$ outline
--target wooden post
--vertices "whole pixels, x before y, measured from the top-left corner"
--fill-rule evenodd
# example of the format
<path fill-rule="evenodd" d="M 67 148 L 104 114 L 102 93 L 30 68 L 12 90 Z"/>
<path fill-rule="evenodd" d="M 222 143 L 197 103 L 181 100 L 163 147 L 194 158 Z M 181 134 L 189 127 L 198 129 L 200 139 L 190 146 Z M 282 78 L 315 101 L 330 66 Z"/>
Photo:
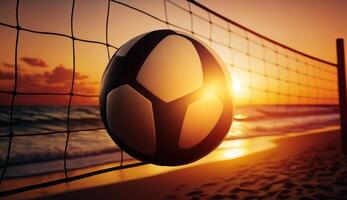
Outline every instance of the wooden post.
<path fill-rule="evenodd" d="M 345 155 L 347 155 L 347 102 L 346 81 L 346 76 L 345 63 L 344 44 L 344 40 L 340 38 L 336 40 L 337 50 L 337 56 L 338 80 L 339 96 L 340 116 L 341 138 L 342 146 L 342 150 Z"/>

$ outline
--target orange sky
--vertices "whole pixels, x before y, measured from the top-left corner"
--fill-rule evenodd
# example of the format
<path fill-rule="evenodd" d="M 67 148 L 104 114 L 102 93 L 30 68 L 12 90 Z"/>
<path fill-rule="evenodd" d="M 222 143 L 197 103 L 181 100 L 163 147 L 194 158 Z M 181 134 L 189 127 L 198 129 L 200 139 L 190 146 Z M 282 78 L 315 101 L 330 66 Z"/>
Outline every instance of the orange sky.
<path fill-rule="evenodd" d="M 347 17 L 343 9 L 347 7 L 346 1 L 269 1 L 201 1 L 205 5 L 242 24 L 263 34 L 290 46 L 335 63 L 335 37 L 347 37 L 347 26 L 343 26 Z M 234 81 L 234 92 L 237 104 L 298 103 L 333 103 L 334 101 L 313 99 L 316 97 L 336 97 L 336 92 L 313 89 L 311 87 L 323 87 L 336 89 L 334 69 L 323 65 L 319 67 L 332 72 L 329 74 L 284 58 L 278 60 L 279 65 L 288 65 L 290 70 L 285 70 L 260 61 L 254 58 L 249 58 L 243 53 L 236 51 L 231 52 L 223 45 L 212 43 L 213 47 L 225 63 L 232 64 L 230 71 Z M 18 55 L 19 72 L 17 90 L 21 92 L 43 92 L 68 93 L 71 88 L 72 66 L 72 43 L 69 38 L 32 33 L 25 31 L 21 31 L 19 36 Z M 67 0 L 55 1 L 47 1 L 41 0 L 32 2 L 22 0 L 19 9 L 19 22 L 22 27 L 40 31 L 45 31 L 71 35 L 70 24 L 71 1 Z M 102 45 L 76 41 L 75 45 L 76 59 L 76 79 L 74 89 L 74 93 L 89 95 L 98 95 L 99 85 L 103 71 L 108 61 L 107 48 Z M 111 3 L 109 26 L 109 43 L 118 47 L 135 36 L 152 30 L 166 28 L 166 24 L 140 13 L 115 3 Z M 106 29 L 105 20 L 107 8 L 107 0 L 93 1 L 77 0 L 74 15 L 74 34 L 76 38 L 105 42 Z M 16 35 L 15 29 L 5 27 L 0 25 L 0 42 L 2 47 L 0 51 L 0 90 L 11 91 L 14 84 L 13 77 L 14 51 Z M 189 30 L 191 28 L 190 15 L 171 4 L 167 3 L 169 22 Z M 37 96 L 19 96 L 15 104 L 67 104 L 67 98 L 58 96 L 47 97 Z M 125 1 L 133 6 L 146 11 L 161 19 L 165 19 L 165 15 L 162 1 Z M 15 13 L 15 1 L 0 1 L 0 22 L 16 26 Z M 209 37 L 209 24 L 195 16 L 193 20 L 194 31 L 204 36 Z M 215 25 L 212 37 L 217 42 L 228 45 L 229 39 L 226 31 Z M 249 49 L 254 54 L 274 62 L 275 56 L 271 51 L 265 52 L 252 43 Z M 231 45 L 242 52 L 246 51 L 245 39 L 236 35 L 231 40 Z M 74 104 L 96 104 L 98 99 L 92 98 L 74 97 Z M 296 70 L 302 74 L 306 73 L 331 80 L 322 82 L 292 72 Z M 209 18 L 206 13 L 193 6 L 193 11 L 204 18 Z M 228 28 L 223 21 L 213 17 L 212 21 L 222 27 Z M 8 104 L 10 95 L 2 95 L 1 104 Z M 263 73 L 275 77 L 280 75 L 282 80 L 264 78 Z M 183 7 L 188 8 L 184 1 L 176 1 Z M 234 31 L 242 35 L 243 31 L 232 27 Z M 294 96 L 303 95 L 310 97 L 301 99 Z M 111 55 L 115 52 L 114 48 L 109 48 Z M 299 85 L 310 85 L 311 89 Z M 312 65 L 320 65 L 309 60 Z M 201 37 L 204 41 L 209 44 L 208 40 Z M 306 60 L 300 56 L 299 60 Z M 289 94 L 289 96 L 276 94 Z"/>
<path fill-rule="evenodd" d="M 270 37 L 289 46 L 315 56 L 336 63 L 336 52 L 335 39 L 341 37 L 347 39 L 347 1 L 343 0 L 284 0 L 280 1 L 276 0 L 264 0 L 260 1 L 246 0 L 218 0 L 214 1 L 202 0 L 200 2 L 208 7 L 237 22 L 262 34 Z"/>

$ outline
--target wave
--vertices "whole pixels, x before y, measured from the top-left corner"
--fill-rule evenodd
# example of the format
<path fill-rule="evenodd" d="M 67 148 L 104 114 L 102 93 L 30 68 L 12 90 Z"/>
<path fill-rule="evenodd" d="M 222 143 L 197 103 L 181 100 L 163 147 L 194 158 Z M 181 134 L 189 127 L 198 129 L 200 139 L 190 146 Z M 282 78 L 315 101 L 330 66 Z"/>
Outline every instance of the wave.
<path fill-rule="evenodd" d="M 254 107 L 250 107 L 241 107 L 237 108 L 234 120 L 239 121 L 256 121 L 264 119 L 268 120 L 280 118 L 281 117 L 282 119 L 294 117 L 316 116 L 332 114 L 339 114 L 339 106 L 266 106 Z"/>
<path fill-rule="evenodd" d="M 243 106 L 237 108 L 234 117 L 235 119 L 226 139 L 254 137 L 266 135 L 272 135 L 285 134 L 289 132 L 302 132 L 314 129 L 322 128 L 339 124 L 339 108 L 335 106 Z M 64 159 L 66 139 L 66 133 L 47 135 L 36 136 L 14 137 L 11 150 L 9 164 L 10 167 L 32 164 L 41 166 L 41 163 L 55 162 Z M 15 134 L 33 134 L 42 132 L 57 131 L 64 131 L 67 127 L 67 107 L 59 106 L 19 106 L 14 109 L 13 124 L 13 130 Z M 96 131 L 84 131 L 71 133 L 68 144 L 67 159 L 87 160 L 92 163 L 78 162 L 73 166 L 76 168 L 100 164 L 107 161 L 100 159 L 91 159 L 95 157 L 101 158 L 104 155 L 118 155 L 120 150 L 104 129 Z M 98 106 L 73 106 L 71 109 L 69 127 L 71 130 L 75 130 L 95 128 L 103 128 L 103 124 L 100 118 Z M 7 134 L 9 131 L 9 110 L 8 106 L 0 106 L 0 134 Z M 0 166 L 4 165 L 7 153 L 8 138 L 0 137 Z M 45 171 L 44 164 L 43 166 L 40 172 L 41 173 Z M 120 155 L 113 160 L 120 160 Z"/>
<path fill-rule="evenodd" d="M 64 153 L 65 153 L 64 149 L 51 149 L 46 151 L 38 153 L 39 152 L 31 153 L 21 153 L 13 155 L 10 159 L 8 163 L 8 166 L 10 166 L 26 164 L 31 163 L 29 164 L 40 162 L 44 162 L 58 160 L 63 160 L 64 158 Z M 91 156 L 99 155 L 101 154 L 116 153 L 122 151 L 118 148 L 104 148 L 99 150 L 91 151 L 82 151 L 78 152 L 70 153 L 67 154 L 67 160 L 72 159 Z M 5 158 L 1 158 L 0 167 L 4 167 L 5 162 Z"/>

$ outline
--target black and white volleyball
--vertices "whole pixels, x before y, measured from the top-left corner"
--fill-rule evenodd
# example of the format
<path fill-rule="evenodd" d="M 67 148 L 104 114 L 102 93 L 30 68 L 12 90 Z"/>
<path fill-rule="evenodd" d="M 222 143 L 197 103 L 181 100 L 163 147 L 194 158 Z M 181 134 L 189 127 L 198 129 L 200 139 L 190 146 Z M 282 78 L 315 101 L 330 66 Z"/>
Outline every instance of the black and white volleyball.
<path fill-rule="evenodd" d="M 204 43 L 186 34 L 171 30 L 157 30 L 136 37 L 124 44 L 113 56 L 104 72 L 100 94 L 100 114 L 107 131 L 116 144 L 130 155 L 140 160 L 159 165 L 173 166 L 190 163 L 203 157 L 215 149 L 222 141 L 228 132 L 232 122 L 233 114 L 230 75 L 216 54 Z"/>

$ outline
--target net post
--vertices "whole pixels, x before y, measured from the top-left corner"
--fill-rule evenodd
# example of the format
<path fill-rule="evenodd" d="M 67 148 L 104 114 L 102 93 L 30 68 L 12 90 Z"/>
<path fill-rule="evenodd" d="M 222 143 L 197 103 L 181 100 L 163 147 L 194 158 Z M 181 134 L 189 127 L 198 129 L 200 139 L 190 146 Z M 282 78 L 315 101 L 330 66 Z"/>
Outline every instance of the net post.
<path fill-rule="evenodd" d="M 344 47 L 344 39 L 340 38 L 336 40 L 337 56 L 338 79 L 339 97 L 340 117 L 341 143 L 342 141 L 342 151 L 346 156 L 347 154 L 347 105 L 346 78 L 345 62 Z"/>

